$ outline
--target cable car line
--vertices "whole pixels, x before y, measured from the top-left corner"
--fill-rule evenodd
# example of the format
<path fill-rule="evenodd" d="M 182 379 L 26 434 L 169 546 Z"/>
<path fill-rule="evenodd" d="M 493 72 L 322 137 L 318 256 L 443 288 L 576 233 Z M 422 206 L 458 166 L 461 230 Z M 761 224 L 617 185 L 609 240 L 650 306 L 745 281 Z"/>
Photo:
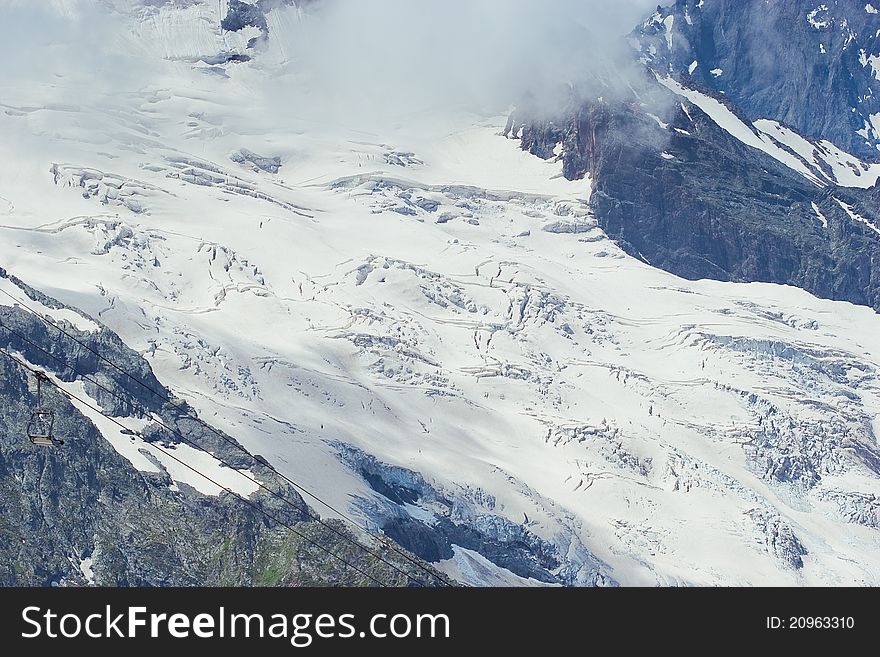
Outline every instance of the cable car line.
<path fill-rule="evenodd" d="M 132 404 L 149 415 L 154 422 L 196 449 L 209 455 L 222 464 L 284 503 L 301 512 L 341 538 L 382 562 L 418 586 L 425 586 L 425 583 L 389 561 L 360 542 L 328 523 L 306 506 L 300 506 L 245 472 L 238 469 L 185 436 L 178 430 L 170 426 L 135 399 L 129 395 L 123 395 L 105 386 L 77 369 L 20 333 L 9 327 L 0 320 L 0 328 L 2 328 L 51 358 L 84 380 L 122 401 Z M 410 559 L 407 560 L 435 579 L 451 586 L 445 579 L 436 575 L 424 566 Z M 62 388 L 46 377 L 46 380 L 57 388 Z M 130 431 L 127 427 L 114 420 L 114 423 Z M 254 458 L 249 452 L 244 451 L 249 457 Z M 103 416 L 110 418 L 102 412 Z M 139 432 L 133 432 L 142 436 Z M 278 472 L 270 468 L 274 472 Z"/>
<path fill-rule="evenodd" d="M 316 547 L 367 578 L 380 587 L 389 587 L 387 583 L 382 581 L 335 553 L 319 542 L 307 536 L 288 523 L 278 518 L 247 498 L 228 487 L 220 483 L 174 455 L 171 451 L 164 448 L 159 443 L 150 443 L 169 457 L 219 488 L 230 493 L 269 519 L 284 527 L 310 544 Z M 102 409 L 98 408 L 62 387 L 47 377 L 46 381 L 61 392 L 65 396 L 82 404 L 86 407 L 108 419 L 125 431 L 138 435 L 145 439 L 142 433 L 132 431 L 114 418 L 106 414 Z M 16 358 L 3 347 L 0 347 L 0 351 L 17 364 L 32 373 L 37 374 L 37 370 Z"/>
<path fill-rule="evenodd" d="M 371 534 L 355 520 L 289 477 L 279 471 L 267 461 L 262 462 L 273 472 L 300 492 L 311 498 L 346 521 L 354 527 L 377 539 L 388 549 L 446 586 L 457 586 L 453 582 L 431 571 L 411 556 L 400 549 L 384 536 Z M 15 302 L 23 309 L 36 317 L 48 326 L 53 328 L 144 389 L 168 403 L 175 402 L 171 397 L 142 381 L 63 328 L 34 310 L 6 290 L 0 289 L 0 292 Z M 253 457 L 244 447 L 221 432 L 193 413 L 184 411 L 185 415 L 199 424 L 225 442 L 247 455 Z M 33 345 L 61 363 L 60 359 L 37 345 Z M 3 325 L 7 330 L 12 331 L 9 327 Z M 127 396 L 134 402 L 132 395 Z"/>

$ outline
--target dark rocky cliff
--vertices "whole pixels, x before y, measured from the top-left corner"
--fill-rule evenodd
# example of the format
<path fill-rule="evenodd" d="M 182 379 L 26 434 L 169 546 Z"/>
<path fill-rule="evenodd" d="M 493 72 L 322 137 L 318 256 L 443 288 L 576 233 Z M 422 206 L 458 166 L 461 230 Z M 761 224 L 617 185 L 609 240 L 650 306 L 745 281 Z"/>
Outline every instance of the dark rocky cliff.
<path fill-rule="evenodd" d="M 88 583 L 113 586 L 202 585 L 374 585 L 372 578 L 400 587 L 411 583 L 403 575 L 313 519 L 295 507 L 309 509 L 299 494 L 256 458 L 240 449 L 228 435 L 225 440 L 188 416 L 192 411 L 181 403 L 167 403 L 124 377 L 74 342 L 49 329 L 40 319 L 21 309 L 0 305 L 0 323 L 28 339 L 21 339 L 0 326 L 0 346 L 65 381 L 75 381 L 78 376 L 27 342 L 31 341 L 68 362 L 116 394 L 137 400 L 129 404 L 87 382 L 84 389 L 110 415 L 121 418 L 145 416 L 146 411 L 233 467 L 247 469 L 289 503 L 261 490 L 248 499 L 264 513 L 231 494 L 205 495 L 183 482 L 174 482 L 163 467 L 158 474 L 138 471 L 103 438 L 94 424 L 54 387 L 44 391 L 44 400 L 56 413 L 56 434 L 67 442 L 59 448 L 36 447 L 27 440 L 25 428 L 37 398 L 28 372 L 0 353 L 0 586 L 82 585 Z M 86 334 L 65 323 L 65 330 L 165 395 L 171 396 L 154 377 L 147 363 L 106 328 Z M 181 439 L 154 422 L 144 430 L 144 436 L 172 450 Z M 53 308 L 61 305 L 16 281 L 25 294 Z M 405 572 L 415 570 L 412 565 L 387 551 L 384 557 Z M 315 541 L 369 575 L 359 573 L 310 543 Z M 341 534 L 350 536 L 344 526 L 333 525 Z M 430 579 L 416 569 L 414 578 Z"/>
<path fill-rule="evenodd" d="M 710 278 L 727 281 L 757 281 L 795 285 L 823 298 L 848 301 L 880 309 L 880 234 L 869 225 L 851 216 L 838 201 L 843 201 L 868 222 L 880 227 L 880 191 L 817 185 L 759 150 L 743 144 L 696 107 L 656 82 L 652 67 L 666 67 L 687 84 L 722 101 L 745 122 L 761 115 L 801 124 L 806 132 L 828 138 L 851 134 L 850 111 L 840 113 L 854 84 L 838 94 L 817 87 L 814 94 L 801 95 L 798 72 L 781 69 L 766 78 L 748 62 L 769 52 L 756 31 L 758 5 L 768 7 L 765 27 L 782 40 L 787 18 L 799 17 L 807 3 L 705 1 L 701 7 L 689 0 L 654 14 L 638 30 L 645 72 L 627 96 L 611 99 L 577 98 L 553 120 L 531 118 L 526 110 L 512 115 L 507 134 L 521 136 L 523 148 L 544 159 L 555 157 L 554 148 L 561 143 L 564 175 L 571 180 L 587 176 L 593 188 L 592 209 L 601 227 L 628 253 L 687 279 Z M 695 56 L 690 48 L 714 50 L 713 59 L 701 51 L 706 68 L 725 65 L 738 74 L 725 77 L 688 77 L 687 69 Z M 849 75 L 851 43 L 826 73 L 834 79 Z M 803 42 L 795 38 L 790 59 L 804 66 Z M 751 93 L 745 82 L 778 86 L 773 93 Z M 860 28 L 878 17 L 866 13 L 863 2 L 849 12 L 869 15 L 863 24 L 853 20 L 850 24 Z M 871 89 L 877 81 L 859 64 L 860 83 Z M 666 24 L 685 26 L 671 36 L 673 50 L 668 49 Z M 788 113 L 776 112 L 769 104 L 771 99 Z M 859 153 L 866 153 L 864 138 Z"/>
<path fill-rule="evenodd" d="M 880 14 L 870 10 L 874 7 L 863 0 L 678 0 L 673 6 L 659 9 L 632 33 L 631 38 L 643 62 L 658 71 L 690 77 L 703 86 L 725 95 L 752 119 L 770 118 L 789 125 L 805 136 L 826 139 L 862 158 L 880 161 L 880 136 L 870 117 L 880 111 L 880 79 L 875 73 L 871 58 L 880 54 Z"/>

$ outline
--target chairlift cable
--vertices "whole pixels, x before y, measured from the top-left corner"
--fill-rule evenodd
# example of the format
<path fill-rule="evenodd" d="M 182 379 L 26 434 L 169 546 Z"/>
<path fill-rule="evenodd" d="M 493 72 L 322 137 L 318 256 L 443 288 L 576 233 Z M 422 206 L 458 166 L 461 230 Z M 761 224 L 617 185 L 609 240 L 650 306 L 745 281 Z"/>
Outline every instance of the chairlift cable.
<path fill-rule="evenodd" d="M 453 582 L 432 572 L 407 553 L 398 548 L 385 536 L 372 534 L 351 517 L 278 470 L 266 460 L 264 464 L 278 476 L 300 492 L 314 500 L 359 530 L 377 538 L 385 547 L 446 586 L 456 586 Z M 22 308 L 79 345 L 108 365 L 135 383 L 168 403 L 174 403 L 172 398 L 142 381 L 60 326 L 42 315 L 5 290 L 0 288 L 0 292 L 15 302 Z M 254 456 L 242 446 L 222 433 L 192 412 L 183 411 L 185 415 L 198 423 L 221 439 L 249 456 Z"/>
<path fill-rule="evenodd" d="M 175 456 L 171 451 L 166 449 L 157 443 L 151 444 L 169 457 L 219 488 L 234 495 L 243 502 L 277 524 L 286 528 L 294 534 L 366 577 L 374 583 L 382 587 L 388 587 L 389 585 L 340 556 L 319 542 L 307 536 L 289 524 L 281 520 L 252 501 L 200 471 L 196 468 Z M 47 377 L 48 382 L 65 396 L 82 404 L 93 411 L 98 413 L 124 430 L 131 432 L 130 429 L 98 408 L 62 387 Z M 0 346 L 0 351 L 21 367 L 36 374 L 37 370 L 22 362 L 10 354 L 4 347 Z M 132 432 L 144 438 L 140 432 Z"/>
<path fill-rule="evenodd" d="M 385 559 L 378 553 L 331 525 L 314 513 L 306 506 L 299 506 L 287 497 L 280 494 L 255 478 L 236 468 L 221 458 L 209 452 L 158 417 L 129 394 L 123 395 L 107 387 L 74 367 L 17 331 L 9 327 L 0 320 L 0 327 L 7 331 L 54 360 L 86 381 L 122 401 L 130 403 L 150 415 L 154 422 L 193 447 L 211 456 L 224 465 L 286 504 L 303 513 L 341 538 L 356 546 L 387 565 L 417 585 L 424 587 L 424 583 L 406 571 Z M 410 557 L 406 560 L 432 577 L 448 586 L 453 585 Z M 232 439 L 224 438 L 228 444 L 239 446 Z M 241 448 L 243 453 L 253 458 L 252 454 Z M 276 470 L 270 466 L 272 473 L 279 474 Z M 209 426 L 203 422 L 199 422 L 203 426 Z M 192 419 L 197 419 L 190 415 L 186 415 Z M 55 385 L 50 379 L 46 380 Z"/>

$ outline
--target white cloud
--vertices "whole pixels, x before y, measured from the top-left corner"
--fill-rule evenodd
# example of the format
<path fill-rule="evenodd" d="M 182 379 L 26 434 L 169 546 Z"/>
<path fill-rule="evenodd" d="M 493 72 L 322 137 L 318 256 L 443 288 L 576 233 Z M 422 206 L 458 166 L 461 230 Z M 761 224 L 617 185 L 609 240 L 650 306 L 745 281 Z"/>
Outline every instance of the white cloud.
<path fill-rule="evenodd" d="M 411 0 L 333 0 L 318 4 L 289 34 L 272 36 L 283 39 L 292 69 L 308 80 L 309 97 L 286 99 L 304 110 L 310 107 L 320 112 L 356 113 L 367 120 L 386 116 L 398 120 L 425 108 L 448 105 L 483 111 L 502 110 L 530 95 L 550 105 L 558 101 L 563 84 L 589 84 L 599 76 L 615 85 L 635 70 L 615 67 L 630 59 L 622 38 L 646 13 L 653 3 L 642 0 L 557 0 L 548 3 L 534 0 L 436 0 L 424 3 Z M 613 72 L 607 72 L 611 60 L 616 64 Z"/>

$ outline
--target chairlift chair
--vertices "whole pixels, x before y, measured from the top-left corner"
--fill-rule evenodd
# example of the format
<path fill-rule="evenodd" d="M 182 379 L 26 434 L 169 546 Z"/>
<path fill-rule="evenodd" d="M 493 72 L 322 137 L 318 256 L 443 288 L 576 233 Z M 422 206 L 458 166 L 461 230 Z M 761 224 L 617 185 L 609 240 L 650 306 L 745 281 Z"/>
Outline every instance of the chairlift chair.
<path fill-rule="evenodd" d="M 37 383 L 37 408 L 33 410 L 27 428 L 27 434 L 29 439 L 34 445 L 43 446 L 56 446 L 63 445 L 65 441 L 56 439 L 53 434 L 55 416 L 53 410 L 42 406 L 41 390 L 43 381 L 48 381 L 48 377 L 43 372 L 37 372 L 35 375 Z"/>

